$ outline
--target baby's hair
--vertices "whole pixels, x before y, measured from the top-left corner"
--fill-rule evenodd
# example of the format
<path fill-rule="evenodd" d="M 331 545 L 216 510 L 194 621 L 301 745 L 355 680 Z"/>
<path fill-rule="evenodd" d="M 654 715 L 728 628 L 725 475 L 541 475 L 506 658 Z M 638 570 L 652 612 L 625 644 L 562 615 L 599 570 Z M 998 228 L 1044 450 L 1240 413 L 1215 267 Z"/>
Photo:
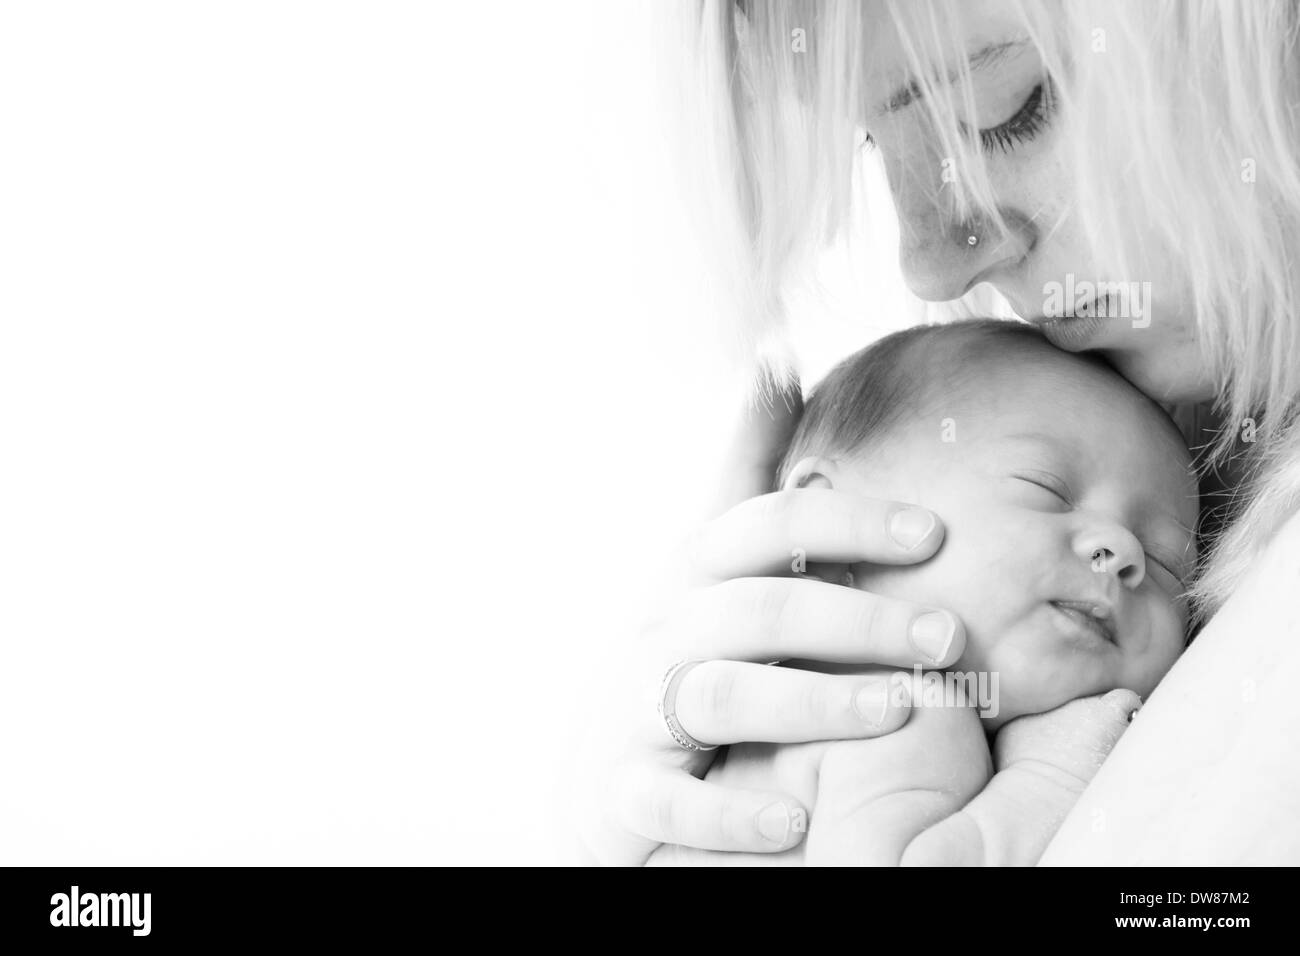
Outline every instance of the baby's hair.
<path fill-rule="evenodd" d="M 787 452 L 776 474 L 776 487 L 781 489 L 797 462 L 810 455 L 841 455 L 857 452 L 890 432 L 903 418 L 923 416 L 937 397 L 964 388 L 978 377 L 989 373 L 989 359 L 1004 358 L 1010 352 L 1057 351 L 1032 325 L 1011 320 L 979 319 L 948 323 L 916 326 L 888 335 L 842 361 L 813 390 Z M 1077 359 L 1114 372 L 1110 365 L 1098 355 L 1078 354 Z"/>

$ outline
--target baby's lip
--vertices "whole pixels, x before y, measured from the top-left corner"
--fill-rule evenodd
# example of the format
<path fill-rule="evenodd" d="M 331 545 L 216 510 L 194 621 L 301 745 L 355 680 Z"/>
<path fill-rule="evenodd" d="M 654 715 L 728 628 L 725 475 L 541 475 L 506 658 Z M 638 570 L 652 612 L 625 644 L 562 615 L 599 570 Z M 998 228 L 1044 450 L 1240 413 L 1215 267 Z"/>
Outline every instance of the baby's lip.
<path fill-rule="evenodd" d="M 1117 628 L 1113 610 L 1109 604 L 1103 601 L 1057 600 L 1052 600 L 1051 604 L 1059 609 L 1066 609 L 1076 612 L 1084 617 L 1087 622 L 1098 629 L 1109 642 L 1118 644 Z"/>

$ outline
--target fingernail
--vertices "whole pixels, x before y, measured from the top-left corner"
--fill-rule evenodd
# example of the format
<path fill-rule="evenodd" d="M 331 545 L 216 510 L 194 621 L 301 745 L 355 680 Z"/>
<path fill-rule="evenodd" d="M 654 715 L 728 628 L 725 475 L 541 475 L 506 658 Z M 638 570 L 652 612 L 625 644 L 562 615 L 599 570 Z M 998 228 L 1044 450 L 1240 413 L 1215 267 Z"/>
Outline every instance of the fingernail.
<path fill-rule="evenodd" d="M 785 843 L 789 835 L 790 825 L 790 813 L 783 803 L 774 803 L 763 809 L 758 816 L 758 828 L 763 837 L 773 843 L 780 845 Z"/>
<path fill-rule="evenodd" d="M 1129 723 L 1132 723 L 1137 714 L 1141 710 L 1143 702 L 1142 698 L 1138 695 L 1136 704 L 1130 712 L 1127 719 Z"/>
<path fill-rule="evenodd" d="M 878 728 L 883 723 L 889 702 L 889 690 L 886 680 L 872 680 L 864 685 L 854 694 L 853 707 L 861 719 L 872 728 Z"/>
<path fill-rule="evenodd" d="M 930 611 L 922 614 L 913 620 L 909 632 L 910 641 L 916 649 L 934 663 L 942 662 L 950 650 L 956 630 L 956 619 L 946 612 L 940 611 Z"/>
<path fill-rule="evenodd" d="M 907 508 L 897 512 L 889 519 L 889 533 L 899 546 L 909 551 L 918 546 L 930 535 L 936 524 L 936 518 L 933 512 L 919 508 Z"/>

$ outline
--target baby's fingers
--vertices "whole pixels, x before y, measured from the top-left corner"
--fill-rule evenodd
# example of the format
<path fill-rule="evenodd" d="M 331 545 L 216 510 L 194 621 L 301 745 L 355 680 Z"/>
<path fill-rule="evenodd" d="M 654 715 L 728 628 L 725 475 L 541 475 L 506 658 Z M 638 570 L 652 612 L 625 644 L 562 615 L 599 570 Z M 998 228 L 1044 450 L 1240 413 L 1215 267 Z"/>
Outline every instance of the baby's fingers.
<path fill-rule="evenodd" d="M 998 735 L 995 746 L 995 760 L 998 767 L 1025 760 L 1035 760 L 1052 765 L 1077 777 L 1084 782 L 1090 781 L 1125 731 L 1141 703 L 1140 697 L 1131 691 L 1120 689 L 1104 695 L 1072 701 L 1049 713 L 1023 717 L 1009 723 Z"/>

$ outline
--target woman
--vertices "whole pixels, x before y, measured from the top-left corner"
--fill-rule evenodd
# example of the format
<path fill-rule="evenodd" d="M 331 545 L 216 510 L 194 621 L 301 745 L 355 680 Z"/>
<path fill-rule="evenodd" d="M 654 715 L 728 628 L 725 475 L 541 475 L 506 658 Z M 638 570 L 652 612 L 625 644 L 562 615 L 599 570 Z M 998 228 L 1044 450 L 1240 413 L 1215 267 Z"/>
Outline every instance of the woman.
<path fill-rule="evenodd" d="M 691 102 L 708 111 L 694 126 L 702 168 L 717 169 L 737 304 L 755 355 L 769 355 L 781 332 L 781 289 L 825 238 L 839 236 L 853 216 L 857 161 L 883 163 L 900 223 L 900 261 L 910 288 L 925 301 L 953 302 L 986 283 L 1061 349 L 1099 351 L 1149 396 L 1182 410 L 1214 402 L 1222 423 L 1205 455 L 1211 464 L 1244 458 L 1236 514 L 1209 557 L 1195 593 L 1209 622 L 1151 700 L 1058 834 L 1045 862 L 1263 863 L 1300 861 L 1300 827 L 1286 815 L 1300 797 L 1300 763 L 1290 745 L 1300 728 L 1281 675 L 1300 657 L 1300 623 L 1287 601 L 1300 567 L 1300 433 L 1293 416 L 1300 388 L 1300 272 L 1292 262 L 1300 252 L 1300 10 L 1295 2 L 1189 0 L 1067 3 L 973 2 L 704 2 L 691 6 L 680 44 L 690 63 Z M 619 689 L 632 705 L 592 764 L 599 779 L 583 817 L 587 847 L 598 861 L 638 862 L 660 841 L 723 850 L 778 851 L 798 843 L 802 808 L 781 794 L 728 791 L 699 780 L 713 746 L 740 741 L 806 741 L 888 733 L 907 719 L 904 711 L 870 727 L 854 716 L 851 700 L 868 679 L 762 666 L 783 658 L 891 664 L 948 663 L 962 652 L 961 625 L 939 609 L 912 607 L 788 576 L 792 552 L 812 561 L 916 562 L 930 557 L 942 542 L 942 519 L 898 503 L 764 493 L 797 407 L 797 384 L 769 361 L 766 395 L 739 434 L 729 486 L 733 507 L 699 531 L 685 561 L 690 589 L 656 620 L 643 643 L 650 662 Z M 656 673 L 680 661 L 658 695 L 668 714 L 630 691 L 653 686 Z"/>

